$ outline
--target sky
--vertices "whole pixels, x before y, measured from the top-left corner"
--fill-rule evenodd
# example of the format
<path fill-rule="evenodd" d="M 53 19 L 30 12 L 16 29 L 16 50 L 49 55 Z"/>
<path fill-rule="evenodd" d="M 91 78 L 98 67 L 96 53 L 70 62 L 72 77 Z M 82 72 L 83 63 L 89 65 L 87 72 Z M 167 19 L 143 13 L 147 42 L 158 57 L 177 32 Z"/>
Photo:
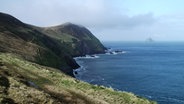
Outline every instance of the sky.
<path fill-rule="evenodd" d="M 64 23 L 69 22 L 85 26 L 98 38 L 102 41 L 146 41 L 149 37 L 156 41 L 184 41 L 184 0 L 0 0 L 0 12 L 2 12 L 10 14 L 22 21 L 26 23 L 38 26 L 45 27 L 59 25 Z"/>

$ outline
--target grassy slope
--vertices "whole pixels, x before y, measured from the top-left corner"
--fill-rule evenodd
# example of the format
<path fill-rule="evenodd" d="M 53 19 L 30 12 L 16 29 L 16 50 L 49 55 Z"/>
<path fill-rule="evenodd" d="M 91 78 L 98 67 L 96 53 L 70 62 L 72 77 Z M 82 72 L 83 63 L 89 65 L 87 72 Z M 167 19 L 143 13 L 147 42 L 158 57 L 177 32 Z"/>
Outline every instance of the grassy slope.
<path fill-rule="evenodd" d="M 5 102 L 10 104 L 17 103 L 38 103 L 43 104 L 41 103 L 52 104 L 61 104 L 59 103 L 68 104 L 74 104 L 72 103 L 81 104 L 153 104 L 156 102 L 151 102 L 143 98 L 140 98 L 131 93 L 116 91 L 110 88 L 106 88 L 102 86 L 95 86 L 75 79 L 68 76 L 64 74 L 58 70 L 48 67 L 43 66 L 33 63 L 29 62 L 11 54 L 8 54 L 0 53 L 0 103 L 5 103 Z"/>

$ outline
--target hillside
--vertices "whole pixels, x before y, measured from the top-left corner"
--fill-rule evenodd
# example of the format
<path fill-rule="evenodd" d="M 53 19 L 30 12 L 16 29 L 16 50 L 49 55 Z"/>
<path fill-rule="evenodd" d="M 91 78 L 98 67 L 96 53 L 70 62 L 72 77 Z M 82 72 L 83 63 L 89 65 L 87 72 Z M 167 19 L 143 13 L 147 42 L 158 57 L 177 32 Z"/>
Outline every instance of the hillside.
<path fill-rule="evenodd" d="M 32 61 L 42 65 L 48 66 L 60 69 L 64 72 L 72 76 L 73 76 L 73 69 L 75 69 L 79 67 L 79 66 L 72 57 L 77 56 L 79 56 L 89 54 L 100 53 L 104 53 L 105 48 L 95 36 L 88 30 L 84 27 L 72 24 L 66 24 L 58 26 L 47 28 L 43 28 L 30 25 L 24 23 L 10 15 L 2 13 L 0 13 L 0 42 L 3 44 L 0 44 L 0 52 L 7 52 L 16 54 L 21 56 L 30 61 Z"/>
<path fill-rule="evenodd" d="M 86 28 L 82 26 L 77 25 L 70 23 L 67 23 L 57 26 L 43 28 L 35 27 L 34 28 L 49 36 L 55 39 L 60 41 L 61 43 L 62 44 L 68 47 L 69 51 L 69 53 L 73 56 L 79 56 L 88 54 L 103 53 L 104 53 L 105 48 L 106 49 L 94 35 Z"/>
<path fill-rule="evenodd" d="M 110 88 L 106 88 L 102 86 L 97 86 L 86 83 L 75 79 L 62 73 L 56 69 L 39 65 L 31 62 L 29 62 L 17 56 L 10 54 L 0 53 L 0 103 L 5 104 L 12 104 L 16 103 L 21 104 L 31 104 L 29 103 L 36 104 L 91 104 L 155 104 L 155 102 L 150 101 L 143 98 L 140 98 L 131 93 L 116 91 Z"/>

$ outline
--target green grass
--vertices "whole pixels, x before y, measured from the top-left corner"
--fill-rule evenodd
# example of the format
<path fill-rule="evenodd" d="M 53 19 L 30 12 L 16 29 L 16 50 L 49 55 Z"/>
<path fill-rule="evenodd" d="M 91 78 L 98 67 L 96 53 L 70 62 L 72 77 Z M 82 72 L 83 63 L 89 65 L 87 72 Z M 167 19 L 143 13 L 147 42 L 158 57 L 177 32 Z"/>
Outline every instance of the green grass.
<path fill-rule="evenodd" d="M 111 88 L 107 88 L 103 86 L 91 85 L 85 82 L 80 81 L 64 74 L 57 69 L 50 68 L 26 61 L 18 57 L 11 54 L 6 54 L 0 53 L 0 76 L 4 76 L 3 77 L 8 79 L 10 86 L 5 88 L 2 84 L 1 86 L 1 90 L 7 91 L 9 93 L 2 93 L 0 97 L 0 102 L 5 101 L 8 99 L 16 103 L 34 103 L 36 102 L 42 104 L 42 103 L 51 104 L 61 104 L 59 103 L 68 104 L 74 104 L 72 103 L 79 104 L 154 104 L 157 102 L 150 101 L 144 98 L 140 98 L 135 95 L 131 93 L 123 92 L 119 91 L 115 91 Z"/>

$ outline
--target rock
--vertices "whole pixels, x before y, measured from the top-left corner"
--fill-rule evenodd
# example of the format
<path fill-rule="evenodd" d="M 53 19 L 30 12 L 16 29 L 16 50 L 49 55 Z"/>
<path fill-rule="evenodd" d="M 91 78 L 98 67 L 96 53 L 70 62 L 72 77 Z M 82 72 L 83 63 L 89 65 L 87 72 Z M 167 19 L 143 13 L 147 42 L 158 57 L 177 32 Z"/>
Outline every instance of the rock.
<path fill-rule="evenodd" d="M 9 98 L 2 98 L 2 100 L 0 102 L 2 104 L 16 104 L 13 99 Z"/>
<path fill-rule="evenodd" d="M 4 66 L 4 63 L 2 62 L 0 62 L 0 66 Z"/>
<path fill-rule="evenodd" d="M 10 84 L 8 78 L 4 77 L 5 76 L 0 75 L 0 86 L 3 86 L 7 88 L 11 85 Z"/>
<path fill-rule="evenodd" d="M 76 71 L 74 71 L 74 74 L 78 74 L 78 72 Z"/>

